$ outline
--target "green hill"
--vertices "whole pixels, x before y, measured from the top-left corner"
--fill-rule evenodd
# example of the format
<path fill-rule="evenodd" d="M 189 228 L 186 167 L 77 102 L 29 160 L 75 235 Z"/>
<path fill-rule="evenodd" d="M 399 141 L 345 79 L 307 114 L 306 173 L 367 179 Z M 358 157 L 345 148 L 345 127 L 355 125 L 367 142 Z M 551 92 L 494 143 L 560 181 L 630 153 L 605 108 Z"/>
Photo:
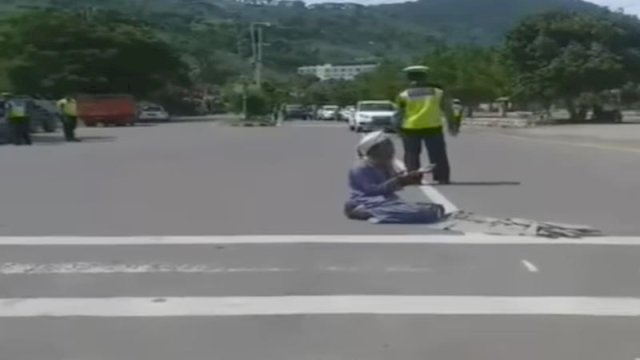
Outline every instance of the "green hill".
<path fill-rule="evenodd" d="M 372 8 L 377 12 L 385 15 L 398 21 L 410 23 L 436 34 L 443 39 L 457 41 L 467 41 L 485 43 L 495 42 L 521 19 L 525 16 L 551 10 L 594 11 L 602 9 L 591 3 L 579 0 L 418 0 L 420 1 L 401 4 L 382 5 Z"/>
<path fill-rule="evenodd" d="M 249 23 L 256 21 L 272 23 L 265 33 L 268 44 L 265 50 L 265 61 L 268 68 L 277 72 L 289 72 L 296 67 L 305 64 L 356 61 L 385 58 L 409 59 L 422 54 L 431 46 L 443 43 L 469 43 L 487 45 L 497 43 L 505 32 L 521 18 L 534 13 L 555 9 L 566 9 L 580 11 L 596 11 L 600 7 L 580 0 L 420 0 L 415 2 L 370 6 L 350 4 L 323 4 L 306 7 L 301 1 L 260 0 L 2 0 L 0 4 L 0 17 L 35 8 L 45 8 L 76 11 L 86 14 L 115 11 L 156 28 L 159 33 L 191 58 L 193 62 L 209 62 L 211 77 L 219 76 L 231 70 L 238 71 L 248 65 L 245 60 L 250 57 Z M 215 54 L 215 65 L 210 61 Z"/>

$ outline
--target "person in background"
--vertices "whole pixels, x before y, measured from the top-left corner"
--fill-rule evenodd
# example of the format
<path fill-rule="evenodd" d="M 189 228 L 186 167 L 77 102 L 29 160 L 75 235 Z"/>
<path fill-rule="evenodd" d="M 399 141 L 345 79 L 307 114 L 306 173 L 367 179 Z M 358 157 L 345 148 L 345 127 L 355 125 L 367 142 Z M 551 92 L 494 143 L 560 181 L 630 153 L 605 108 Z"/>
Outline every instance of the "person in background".
<path fill-rule="evenodd" d="M 420 184 L 424 173 L 423 171 L 400 172 L 394 168 L 395 149 L 390 137 L 381 131 L 368 134 L 362 138 L 356 151 L 362 161 L 349 172 L 350 196 L 344 207 L 345 214 L 348 218 L 356 220 L 367 220 L 375 223 L 420 224 L 434 223 L 443 219 L 445 210 L 440 204 L 417 204 L 406 202 L 395 193 L 407 186 Z"/>
<path fill-rule="evenodd" d="M 452 103 L 452 107 L 455 119 L 458 124 L 458 127 L 460 127 L 463 119 L 464 117 L 464 107 L 460 99 L 453 99 Z"/>
<path fill-rule="evenodd" d="M 75 130 L 77 126 L 77 106 L 75 98 L 67 96 L 57 102 L 57 106 L 61 114 L 62 118 L 63 129 L 66 142 L 79 142 L 80 140 L 76 138 L 75 134 Z"/>
<path fill-rule="evenodd" d="M 444 90 L 429 83 L 428 78 L 428 68 L 424 66 L 412 66 L 404 69 L 411 86 L 404 91 L 396 98 L 396 105 L 398 109 L 398 130 L 403 140 L 405 165 L 408 171 L 414 171 L 420 169 L 420 160 L 421 150 L 424 142 L 431 163 L 435 165 L 433 173 L 433 179 L 440 184 L 450 184 L 450 168 L 443 129 L 442 117 L 446 118 L 450 134 L 454 136 L 458 134 L 460 124 L 455 118 L 451 100 Z"/>
<path fill-rule="evenodd" d="M 16 98 L 10 94 L 5 94 L 4 99 L 5 97 L 4 111 L 8 126 L 10 130 L 11 137 L 13 144 L 18 146 L 23 145 L 32 145 L 30 123 L 30 117 L 29 117 L 32 105 L 29 99 L 20 99 Z"/>

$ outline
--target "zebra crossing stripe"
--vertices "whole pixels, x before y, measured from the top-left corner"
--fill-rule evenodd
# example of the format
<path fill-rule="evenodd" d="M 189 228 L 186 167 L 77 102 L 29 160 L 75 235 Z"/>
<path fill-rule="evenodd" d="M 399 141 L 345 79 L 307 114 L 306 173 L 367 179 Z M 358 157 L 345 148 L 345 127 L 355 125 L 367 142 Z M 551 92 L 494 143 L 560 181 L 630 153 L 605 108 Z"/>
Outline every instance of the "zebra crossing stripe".
<path fill-rule="evenodd" d="M 640 246 L 640 237 L 592 237 L 577 239 L 565 238 L 557 239 L 517 236 L 502 236 L 468 233 L 459 235 L 301 235 L 229 236 L 155 236 L 109 237 L 63 236 L 41 237 L 0 237 L 0 246 L 43 246 L 66 245 L 75 246 L 118 245 L 196 245 L 273 244 L 451 244 L 484 245 L 600 245 Z"/>
<path fill-rule="evenodd" d="M 377 315 L 547 315 L 633 317 L 640 316 L 640 298 L 588 297 L 509 297 L 487 296 L 275 296 L 273 297 L 177 297 L 157 298 L 139 297 L 89 298 L 30 298 L 0 299 L 0 318 L 49 317 L 191 317 L 302 315 L 372 314 Z"/>

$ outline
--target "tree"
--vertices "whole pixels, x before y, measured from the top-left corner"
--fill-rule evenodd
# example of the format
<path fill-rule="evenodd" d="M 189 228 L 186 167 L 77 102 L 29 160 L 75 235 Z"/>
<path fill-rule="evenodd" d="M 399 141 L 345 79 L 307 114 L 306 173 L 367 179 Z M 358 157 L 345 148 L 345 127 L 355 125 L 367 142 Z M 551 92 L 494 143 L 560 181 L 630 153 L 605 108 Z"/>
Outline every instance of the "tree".
<path fill-rule="evenodd" d="M 148 29 L 105 14 L 81 17 L 77 14 L 41 12 L 36 11 L 25 14 L 4 22 L 0 32 L 0 46 L 3 50 L 0 55 L 7 64 L 7 73 L 16 92 L 33 94 L 34 93 L 58 96 L 68 93 L 128 93 L 139 96 L 144 96 L 172 84 L 188 84 L 188 69 L 177 54 L 164 42 L 160 40 Z"/>
<path fill-rule="evenodd" d="M 370 73 L 363 74 L 356 79 L 355 84 L 357 97 L 362 100 L 395 100 L 405 84 L 402 74 L 403 65 L 398 62 L 387 61 L 380 64 L 376 70 Z"/>
<path fill-rule="evenodd" d="M 452 97 L 458 98 L 466 104 L 473 106 L 481 102 L 491 102 L 500 97 L 510 94 L 512 86 L 512 75 L 502 56 L 502 50 L 497 48 L 465 47 L 453 47 L 444 46 L 435 49 L 426 55 L 423 63 L 430 68 L 430 80 L 444 87 Z"/>
<path fill-rule="evenodd" d="M 1 61 L 0 62 L 0 91 L 7 91 L 11 90 L 11 85 L 8 76 L 6 66 L 7 68 L 6 64 Z"/>
<path fill-rule="evenodd" d="M 194 81 L 201 83 L 220 85 L 249 70 L 248 64 L 239 59 L 237 54 L 232 53 L 237 46 L 236 29 L 234 25 L 225 23 L 219 24 L 212 24 L 206 23 L 178 31 L 173 29 L 179 37 L 171 40 L 194 69 L 193 74 Z"/>
<path fill-rule="evenodd" d="M 640 23 L 635 18 L 617 13 L 603 12 L 597 15 L 562 12 L 552 12 L 527 18 L 518 25 L 506 36 L 506 55 L 517 74 L 517 92 L 519 96 L 548 102 L 554 99 L 563 99 L 574 120 L 581 120 L 586 112 L 579 109 L 576 101 L 587 94 L 597 94 L 605 90 L 617 88 L 630 81 L 637 81 L 640 77 Z"/>

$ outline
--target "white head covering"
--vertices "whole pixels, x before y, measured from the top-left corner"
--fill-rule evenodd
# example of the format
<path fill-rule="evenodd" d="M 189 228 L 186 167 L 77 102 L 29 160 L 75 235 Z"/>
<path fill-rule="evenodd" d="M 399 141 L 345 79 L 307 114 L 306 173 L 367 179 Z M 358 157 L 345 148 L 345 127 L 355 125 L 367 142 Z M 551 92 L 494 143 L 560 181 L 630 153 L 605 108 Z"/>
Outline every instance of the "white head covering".
<path fill-rule="evenodd" d="M 390 140 L 390 138 L 385 132 L 381 131 L 377 131 L 368 134 L 362 137 L 357 147 L 357 152 L 360 157 L 366 157 L 369 151 L 375 146 L 386 141 Z"/>
<path fill-rule="evenodd" d="M 429 67 L 421 65 L 413 65 L 415 66 L 410 66 L 403 69 L 403 72 L 406 73 L 425 73 L 425 74 L 429 72 Z"/>

